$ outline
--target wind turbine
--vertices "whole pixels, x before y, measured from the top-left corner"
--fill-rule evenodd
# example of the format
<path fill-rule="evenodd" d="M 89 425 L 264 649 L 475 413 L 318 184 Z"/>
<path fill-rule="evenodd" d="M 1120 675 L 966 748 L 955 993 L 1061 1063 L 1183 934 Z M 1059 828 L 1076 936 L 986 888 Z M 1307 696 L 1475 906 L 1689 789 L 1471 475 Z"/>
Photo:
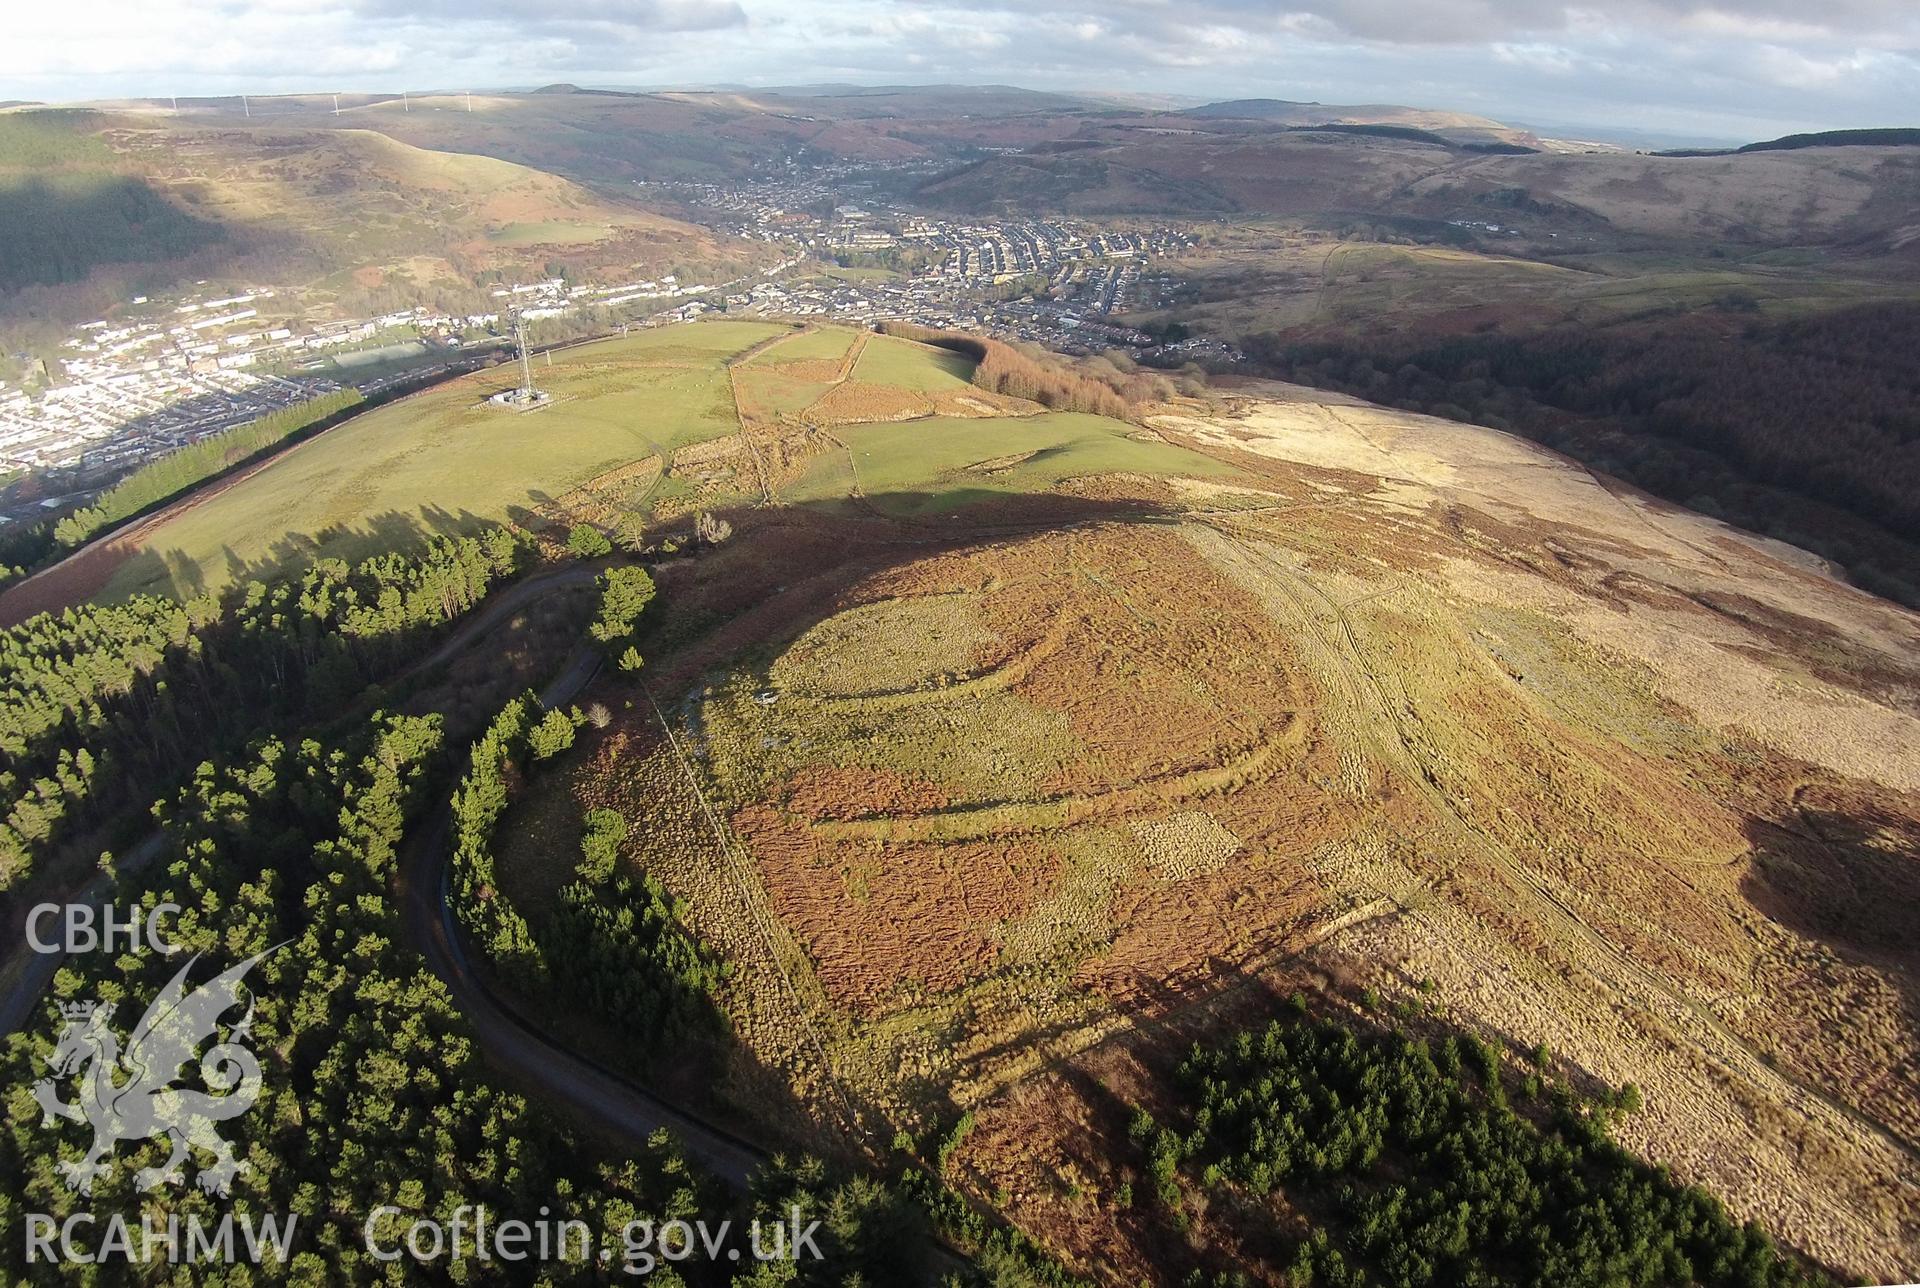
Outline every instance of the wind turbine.
<path fill-rule="evenodd" d="M 332 95 L 333 103 L 333 113 L 337 118 L 340 114 L 339 97 L 337 92 Z"/>
<path fill-rule="evenodd" d="M 250 120 L 250 106 L 247 97 L 244 93 L 241 96 L 243 104 L 243 111 Z"/>

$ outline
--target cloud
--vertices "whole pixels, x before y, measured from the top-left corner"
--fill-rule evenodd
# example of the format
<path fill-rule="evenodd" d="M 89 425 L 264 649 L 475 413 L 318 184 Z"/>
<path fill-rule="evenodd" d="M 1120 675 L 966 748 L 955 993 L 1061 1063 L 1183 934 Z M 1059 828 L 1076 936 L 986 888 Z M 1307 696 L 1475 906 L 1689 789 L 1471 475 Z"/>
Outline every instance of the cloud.
<path fill-rule="evenodd" d="M 1603 6 L 1571 0 L 1136 0 L 985 0 L 984 7 L 1026 12 L 1079 13 L 1110 16 L 1118 26 L 1169 32 L 1196 25 L 1229 26 L 1253 33 L 1302 28 L 1303 19 L 1330 37 L 1344 36 L 1393 44 L 1428 43 L 1472 45 L 1607 27 L 1639 30 L 1692 29 L 1736 39 L 1809 38 L 1920 41 L 1920 11 L 1908 0 L 1830 0 L 1814 5 L 1802 0 L 1621 0 Z"/>
<path fill-rule="evenodd" d="M 579 30 L 639 34 L 662 32 L 710 31 L 747 24 L 746 12 L 733 0 L 569 0 L 563 5 L 530 5 L 521 0 L 359 0 L 348 7 L 355 16 L 373 22 L 429 23 L 448 22 L 485 22 L 527 31 Z"/>

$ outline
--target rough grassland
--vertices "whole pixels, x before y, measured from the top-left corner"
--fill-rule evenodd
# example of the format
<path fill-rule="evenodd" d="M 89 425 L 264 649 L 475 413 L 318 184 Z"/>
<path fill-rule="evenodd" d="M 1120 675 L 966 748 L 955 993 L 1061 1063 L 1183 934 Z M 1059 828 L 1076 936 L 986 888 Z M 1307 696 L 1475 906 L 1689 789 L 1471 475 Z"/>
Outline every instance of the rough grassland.
<path fill-rule="evenodd" d="M 1831 582 L 1776 547 L 1640 497 L 1506 434 L 1247 381 L 1212 407 L 1153 417 L 1151 430 L 1058 414 L 765 429 L 761 447 L 796 467 L 728 545 L 663 573 L 678 635 L 656 642 L 647 671 L 685 755 L 665 767 L 714 807 L 696 816 L 664 795 L 658 718 L 615 675 L 600 682 L 613 723 L 582 738 L 595 770 L 570 780 L 580 806 L 620 809 L 638 837 L 689 836 L 640 860 L 687 905 L 690 925 L 732 964 L 724 1002 L 752 1062 L 824 1114 L 847 1092 L 882 1143 L 900 1126 L 923 1138 L 971 1110 L 980 1128 L 948 1174 L 1085 1269 L 1158 1232 L 1092 1195 L 1141 1182 L 1125 1155 L 1076 1153 L 1089 1134 L 1056 1086 L 1116 1087 L 1156 1032 L 1173 1048 L 1206 1037 L 1213 1016 L 1297 990 L 1501 1035 L 1514 1052 L 1542 1047 L 1546 1079 L 1637 1084 L 1645 1106 L 1619 1123 L 1622 1140 L 1851 1276 L 1890 1280 L 1912 1261 L 1920 1111 L 1913 1062 L 1915 848 L 1920 842 L 1920 618 Z M 863 387 L 905 395 L 910 375 L 891 370 Z M 1008 517 L 1057 516 L 1049 532 Z M 922 521 L 875 524 L 876 508 Z M 885 363 L 932 352 L 897 346 Z"/>
<path fill-rule="evenodd" d="M 799 413 L 819 399 L 831 387 L 824 382 L 802 379 L 790 375 L 784 367 L 744 365 L 734 372 L 737 396 L 750 414 L 766 418 Z"/>
<path fill-rule="evenodd" d="M 229 583 L 297 555 L 354 557 L 400 539 L 527 515 L 598 475 L 636 460 L 737 432 L 733 401 L 721 360 L 779 331 L 762 324 L 721 323 L 666 329 L 574 349 L 538 366 L 536 382 L 555 396 L 552 406 L 525 414 L 488 406 L 483 399 L 514 379 L 508 368 L 481 373 L 370 413 L 313 440 L 267 468 L 159 526 L 107 586 L 108 598 L 144 591 L 188 593 Z"/>

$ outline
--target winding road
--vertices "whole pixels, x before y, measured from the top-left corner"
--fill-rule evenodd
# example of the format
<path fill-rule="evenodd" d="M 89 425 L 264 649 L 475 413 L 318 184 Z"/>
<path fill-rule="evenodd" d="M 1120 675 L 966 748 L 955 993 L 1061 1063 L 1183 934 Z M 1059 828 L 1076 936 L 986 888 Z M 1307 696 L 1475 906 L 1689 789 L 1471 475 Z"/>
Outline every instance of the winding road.
<path fill-rule="evenodd" d="M 559 1045 L 509 1000 L 495 993 L 473 970 L 458 937 L 447 896 L 451 831 L 450 811 L 443 805 L 428 824 L 411 835 L 402 853 L 401 894 L 405 935 L 420 950 L 432 972 L 444 982 L 490 1063 L 526 1085 L 534 1086 L 612 1134 L 639 1143 L 659 1129 L 671 1131 L 682 1154 L 742 1195 L 748 1192 L 752 1176 L 772 1157 L 769 1151 L 667 1101 L 600 1064 Z M 602 659 L 598 650 L 583 642 L 568 659 L 560 674 L 537 695 L 542 705 L 550 709 L 573 700 L 598 673 Z M 921 1282 L 942 1283 L 969 1270 L 971 1263 L 937 1236 L 928 1238 L 922 1252 Z"/>
<path fill-rule="evenodd" d="M 557 1046 L 507 1002 L 496 995 L 474 974 L 455 933 L 445 897 L 450 817 L 445 806 L 410 836 L 402 858 L 401 889 L 404 930 L 447 986 L 490 1061 L 525 1083 L 535 1085 L 622 1136 L 641 1143 L 656 1129 L 669 1128 L 680 1140 L 685 1153 L 731 1187 L 744 1192 L 752 1172 L 768 1159 L 767 1152 L 668 1104 L 607 1069 Z M 395 677 L 396 681 L 429 671 L 452 660 L 529 605 L 557 591 L 595 582 L 605 561 L 568 566 L 522 579 L 496 594 L 457 627 L 438 647 Z M 31 1022 L 47 989 L 67 955 L 61 951 L 37 953 L 27 947 L 24 924 L 31 907 L 20 909 L 13 958 L 4 965 L 6 984 L 0 991 L 0 1036 Z M 113 873 L 99 872 L 78 891 L 44 900 L 101 907 L 111 899 L 119 880 L 144 872 L 167 851 L 165 832 L 155 829 L 123 855 Z M 598 650 L 582 644 L 568 657 L 560 672 L 538 696 L 544 707 L 570 702 L 596 675 L 602 662 Z"/>
<path fill-rule="evenodd" d="M 461 945 L 447 899 L 451 831 L 449 811 L 444 807 L 410 837 L 402 857 L 401 896 L 406 937 L 421 951 L 433 973 L 444 982 L 490 1062 L 522 1082 L 533 1085 L 622 1136 L 639 1142 L 661 1127 L 676 1135 L 684 1154 L 737 1191 L 746 1191 L 752 1173 L 770 1157 L 764 1150 L 666 1102 L 609 1069 L 559 1046 L 475 973 Z M 548 709 L 571 701 L 597 674 L 601 660 L 597 649 L 582 644 L 538 697 Z"/>

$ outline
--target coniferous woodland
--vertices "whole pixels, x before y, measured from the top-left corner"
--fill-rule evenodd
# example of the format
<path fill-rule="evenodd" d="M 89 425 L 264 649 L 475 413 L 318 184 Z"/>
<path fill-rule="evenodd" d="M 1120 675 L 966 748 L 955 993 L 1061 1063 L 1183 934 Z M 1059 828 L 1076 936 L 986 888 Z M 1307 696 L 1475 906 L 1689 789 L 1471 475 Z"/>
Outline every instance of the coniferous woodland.
<path fill-rule="evenodd" d="M 316 1285 L 387 1280 L 392 1272 L 365 1249 L 361 1227 L 375 1206 L 395 1204 L 410 1216 L 447 1213 L 457 1203 L 484 1203 L 497 1212 L 560 1211 L 614 1236 L 630 1219 L 714 1213 L 719 1201 L 664 1141 L 615 1166 L 596 1167 L 519 1097 L 492 1086 L 442 987 L 401 943 L 399 906 L 393 895 L 398 846 L 441 740 L 438 718 L 379 715 L 335 743 L 268 741 L 227 764 L 203 764 L 166 807 L 170 861 L 136 892 L 142 905 L 172 902 L 186 910 L 169 931 L 174 941 L 224 964 L 282 943 L 251 976 L 254 1042 L 265 1071 L 260 1102 L 245 1117 L 244 1156 L 252 1166 L 235 1180 L 231 1210 L 298 1215 L 290 1265 L 182 1269 L 174 1282 L 281 1282 Z M 140 1212 L 126 1163 L 103 1176 L 90 1200 L 69 1192 L 54 1168 L 57 1155 L 29 1096 L 45 1038 L 10 1038 L 6 1051 L 7 1130 L 0 1144 L 0 1219 L 7 1261 L 19 1267 L 24 1213 Z M 62 972 L 54 988 L 59 997 L 127 997 L 129 1009 L 158 993 L 178 964 L 153 954 L 89 955 Z M 167 1210 L 216 1222 L 228 1206 L 191 1190 L 169 1197 Z M 150 1268 L 106 1269 L 104 1282 L 152 1282 Z M 165 1151 L 148 1144 L 136 1162 L 152 1166 Z M 54 1283 L 63 1268 L 41 1266 L 36 1276 Z M 599 1268 L 575 1264 L 574 1274 L 590 1278 Z M 565 1280 L 567 1267 L 546 1266 L 548 1274 Z"/>
<path fill-rule="evenodd" d="M 535 924 L 510 900 L 498 881 L 492 845 L 494 832 L 509 803 L 509 785 L 571 746 L 576 726 L 569 714 L 555 708 L 536 721 L 537 701 L 530 695 L 510 701 L 474 746 L 468 770 L 453 798 L 454 845 L 450 903 L 461 930 L 502 981 L 518 993 L 560 1000 L 631 1030 L 670 1041 L 718 1031 L 712 994 L 723 975 L 716 959 L 684 930 L 684 907 L 649 875 L 619 872 L 618 849 L 627 832 L 624 820 L 610 811 L 594 811 L 587 817 L 574 879 L 561 889 L 556 907 Z"/>
<path fill-rule="evenodd" d="M 1164 1124 L 1138 1109 L 1129 1128 L 1172 1225 L 1182 1225 L 1192 1191 L 1244 1196 L 1251 1212 L 1281 1198 L 1307 1216 L 1312 1232 L 1295 1241 L 1285 1269 L 1288 1284 L 1347 1288 L 1451 1284 L 1477 1288 L 1547 1284 L 1807 1288 L 1828 1282 L 1781 1254 L 1758 1227 L 1735 1225 L 1712 1195 L 1678 1183 L 1624 1151 L 1609 1136 L 1610 1116 L 1639 1107 L 1632 1085 L 1596 1099 L 1557 1085 L 1543 1090 L 1539 1071 L 1526 1073 L 1511 1104 L 1498 1046 L 1472 1035 L 1452 1034 L 1433 1042 L 1397 1032 L 1364 1033 L 1336 1022 L 1310 1019 L 1298 994 L 1289 1017 L 1192 1051 L 1175 1074 L 1176 1113 Z M 1189 1281 L 1198 1288 L 1239 1283 L 1201 1273 Z"/>
<path fill-rule="evenodd" d="M 608 1270 L 590 1255 L 542 1263 L 377 1261 L 366 1245 L 365 1223 L 378 1206 L 400 1209 L 381 1234 L 390 1250 L 415 1217 L 445 1219 L 462 1203 L 521 1217 L 546 1212 L 588 1224 L 596 1247 L 620 1248 L 631 1221 L 820 1218 L 821 1262 L 656 1266 L 650 1280 L 662 1283 L 840 1284 L 849 1272 L 883 1282 L 924 1249 L 924 1218 L 886 1184 L 835 1173 L 816 1160 L 780 1160 L 758 1179 L 745 1209 L 696 1172 L 665 1136 L 599 1161 L 528 1102 L 494 1085 L 445 989 L 405 943 L 397 887 L 402 840 L 429 810 L 450 756 L 439 715 L 403 716 L 376 709 L 380 681 L 433 646 L 432 629 L 471 607 L 524 553 L 517 539 L 501 531 L 437 544 L 422 558 L 320 563 L 297 578 L 183 606 L 157 600 L 38 618 L 6 636 L 7 757 L 79 761 L 90 746 L 148 774 L 116 788 L 132 813 L 164 762 L 128 734 L 157 719 L 177 773 L 150 812 L 161 824 L 162 862 L 123 876 L 113 901 L 122 909 L 179 906 L 165 933 L 183 955 L 82 953 L 62 967 L 40 1013 L 0 1048 L 0 1260 L 11 1283 L 66 1282 L 74 1266 L 24 1261 L 26 1214 L 93 1216 L 76 1241 L 94 1247 L 109 1215 L 218 1222 L 227 1212 L 296 1219 L 287 1260 L 171 1266 L 114 1260 L 88 1272 L 90 1283 L 143 1283 L 604 1282 Z M 123 1031 L 192 954 L 223 966 L 265 951 L 248 982 L 251 1041 L 264 1071 L 258 1101 L 231 1135 L 244 1164 L 225 1199 L 184 1186 L 138 1195 L 134 1170 L 163 1161 L 166 1143 L 125 1141 L 88 1196 L 70 1190 L 58 1164 L 78 1155 L 82 1129 L 46 1129 L 32 1094 L 66 999 L 119 1002 Z M 613 827 L 598 819 L 581 840 L 581 893 L 608 885 L 604 910 L 581 911 L 602 964 L 587 981 L 609 1007 L 647 1007 L 660 942 L 697 972 L 714 969 L 673 921 L 677 911 L 651 881 L 612 877 Z M 515 702 L 475 748 L 469 764 L 503 763 L 507 754 L 556 755 L 573 741 L 571 717 Z M 471 772 L 457 803 L 472 810 L 485 791 Z"/>
<path fill-rule="evenodd" d="M 453 797 L 454 843 L 450 903 L 462 931 L 504 982 L 518 992 L 560 1000 L 627 1028 L 673 1044 L 681 1039 L 715 1035 L 723 1028 L 712 996 L 724 974 L 717 959 L 684 929 L 684 906 L 647 873 L 620 870 L 619 849 L 627 834 L 626 820 L 610 810 L 591 811 L 585 820 L 574 878 L 561 889 L 555 907 L 535 923 L 513 905 L 498 881 L 492 845 L 495 831 L 510 801 L 510 786 L 571 747 L 581 718 L 561 709 L 541 710 L 530 693 L 508 702 L 472 748 L 468 769 Z M 615 567 L 602 576 L 601 606 L 588 635 L 632 671 L 638 669 L 638 654 L 630 641 L 655 588 L 643 569 Z"/>
<path fill-rule="evenodd" d="M 63 851 L 83 846 L 86 853 L 131 841 L 149 825 L 136 816 L 132 835 L 125 823 L 205 755 L 238 748 L 267 729 L 339 712 L 369 685 L 392 678 L 434 634 L 482 600 L 492 585 L 519 567 L 525 547 L 503 528 L 475 537 L 438 539 L 418 558 L 389 553 L 352 566 L 340 560 L 321 560 L 295 578 L 184 602 L 143 595 L 121 605 L 89 606 L 39 616 L 0 634 L 0 892 Z"/>

